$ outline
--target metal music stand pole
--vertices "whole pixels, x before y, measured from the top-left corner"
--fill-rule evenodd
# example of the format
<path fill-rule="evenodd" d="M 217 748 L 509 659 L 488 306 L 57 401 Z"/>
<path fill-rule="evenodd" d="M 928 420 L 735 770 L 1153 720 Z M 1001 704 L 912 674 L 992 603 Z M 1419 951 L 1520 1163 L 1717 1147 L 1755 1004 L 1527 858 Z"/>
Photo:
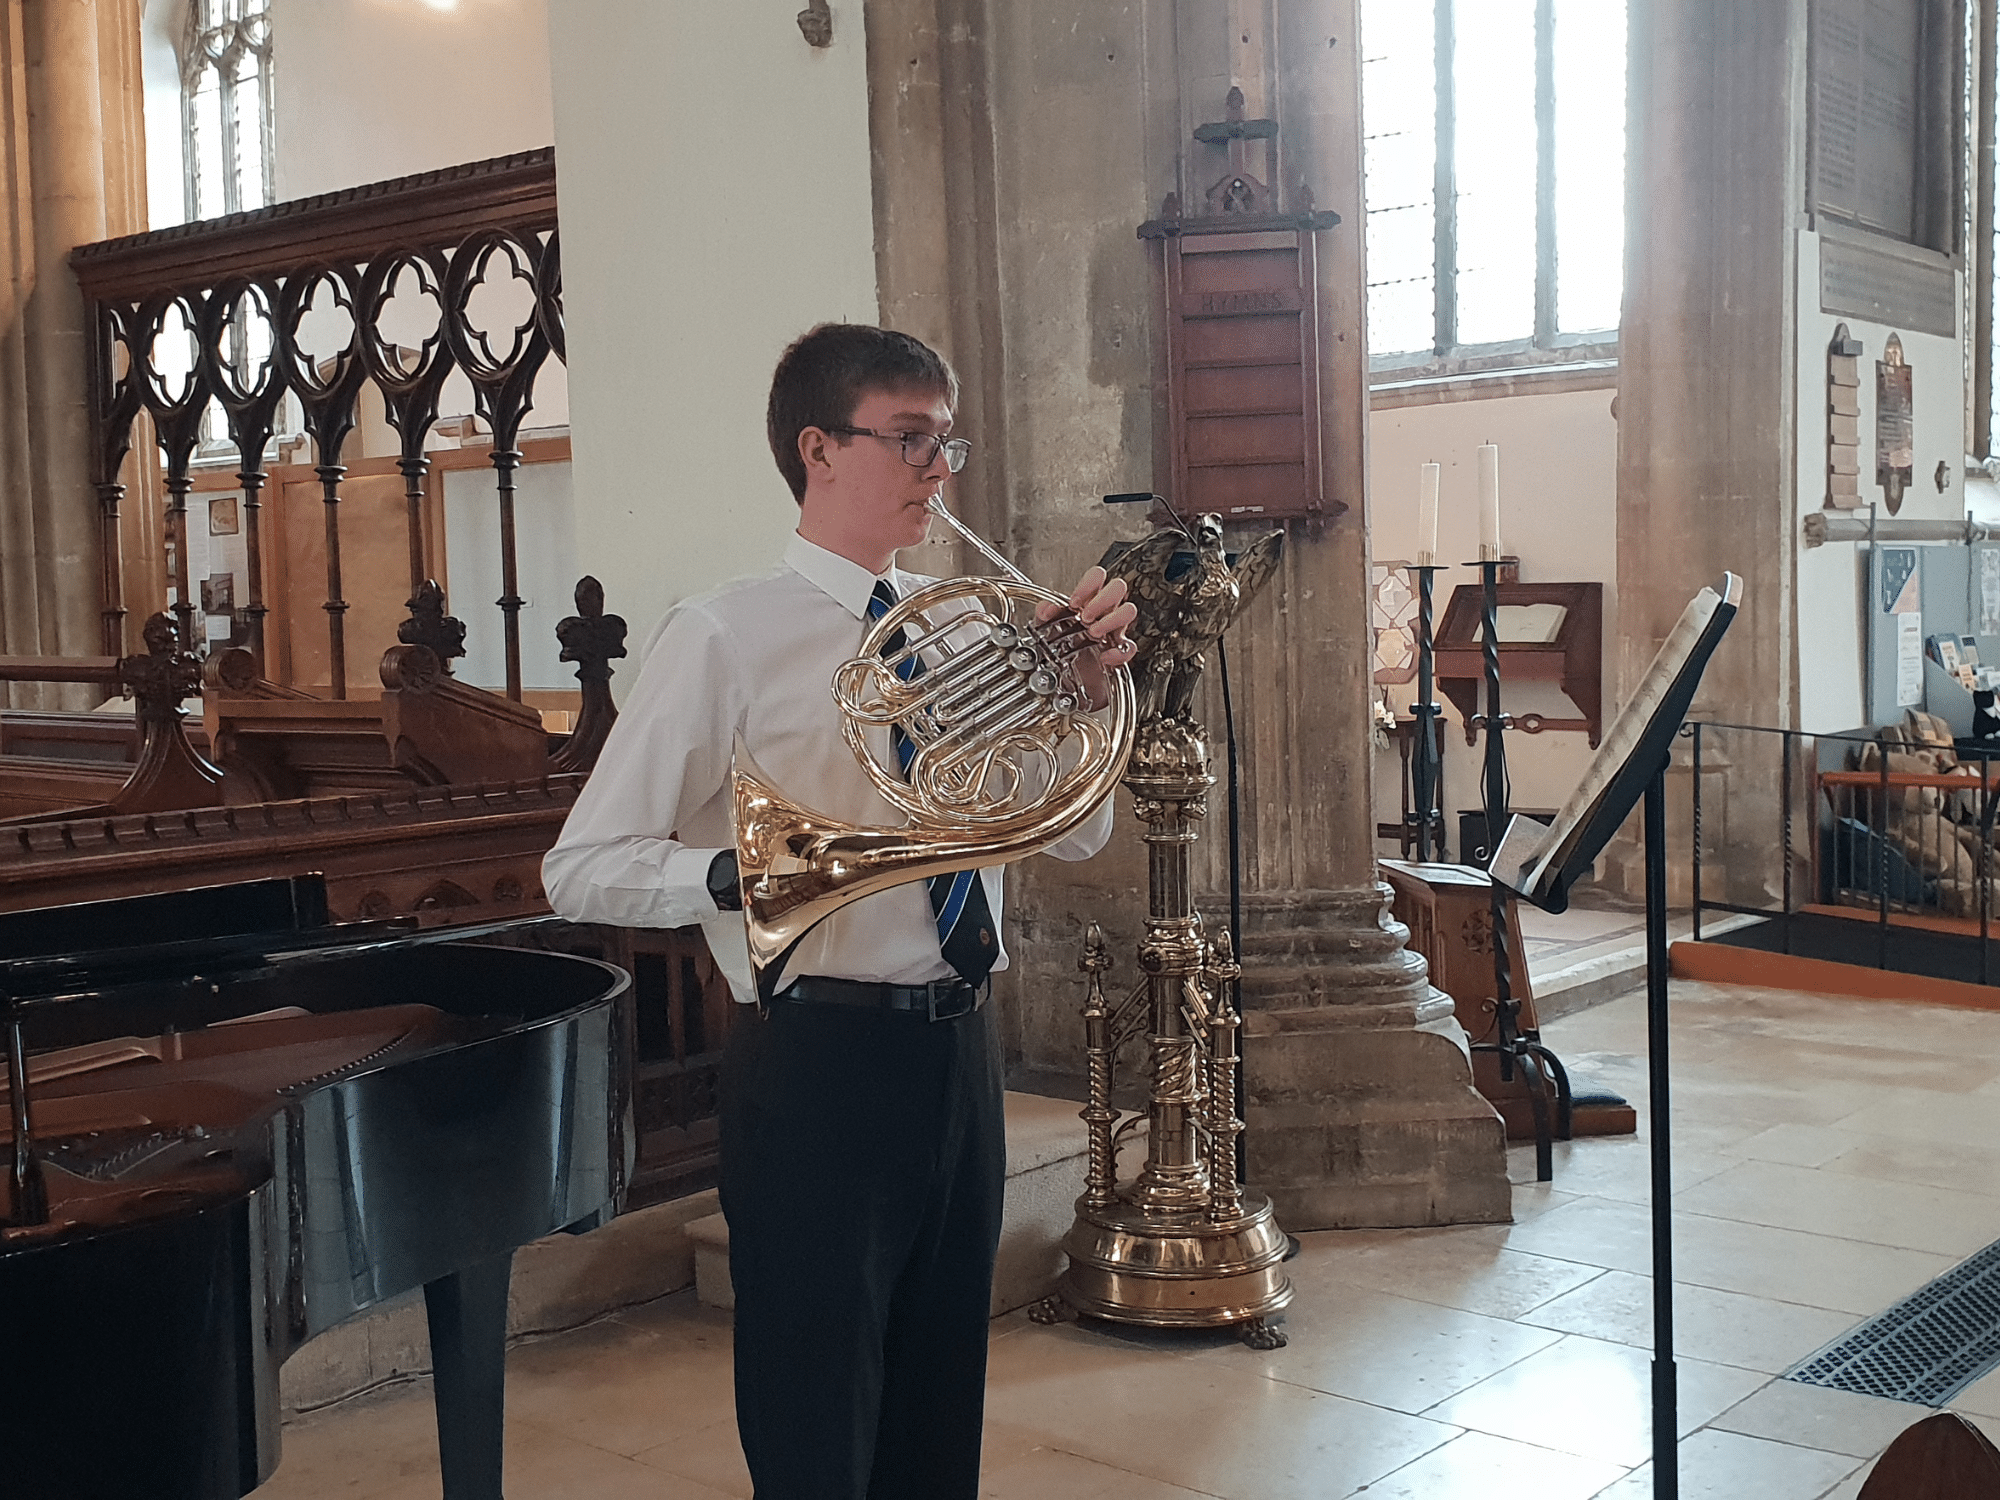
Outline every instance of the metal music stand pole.
<path fill-rule="evenodd" d="M 1643 806 L 1649 1061 L 1649 1100 L 1654 1347 L 1652 1367 L 1653 1493 L 1657 1500 L 1678 1500 L 1677 1439 L 1677 1376 L 1674 1353 L 1668 1041 L 1668 954 L 1665 815 L 1665 764 L 1647 781 Z"/>
<path fill-rule="evenodd" d="M 1418 701 L 1410 707 L 1416 721 L 1416 746 L 1411 761 L 1411 786 L 1416 828 L 1416 850 L 1419 861 L 1428 862 L 1443 849 L 1443 814 L 1441 804 L 1441 755 L 1438 737 L 1441 706 L 1434 701 L 1434 660 L 1433 597 L 1435 575 L 1444 569 L 1432 564 L 1416 564 L 1407 569 L 1416 581 L 1419 606 L 1417 639 Z"/>

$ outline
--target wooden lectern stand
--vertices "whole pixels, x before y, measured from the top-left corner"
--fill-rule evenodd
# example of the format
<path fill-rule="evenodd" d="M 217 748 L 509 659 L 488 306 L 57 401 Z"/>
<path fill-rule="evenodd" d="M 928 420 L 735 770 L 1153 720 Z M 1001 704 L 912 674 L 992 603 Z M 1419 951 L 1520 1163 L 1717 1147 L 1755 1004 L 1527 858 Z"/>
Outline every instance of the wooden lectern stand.
<path fill-rule="evenodd" d="M 1378 863 L 1394 894 L 1393 915 L 1410 929 L 1409 947 L 1425 955 L 1432 984 L 1453 998 L 1457 1019 L 1473 1043 L 1497 1041 L 1498 1028 L 1491 935 L 1491 883 L 1485 872 L 1470 866 L 1385 859 Z M 1536 1131 L 1529 1088 L 1547 1085 L 1518 1068 L 1503 1082 L 1499 1056 L 1491 1051 L 1473 1052 L 1474 1084 L 1505 1121 L 1509 1140 L 1534 1140 Z M 1572 1078 L 1572 1136 L 1632 1134 L 1636 1129 L 1636 1110 L 1624 1099 L 1606 1095 Z M 1517 1028 L 1532 1035 L 1540 1030 L 1514 902 L 1507 903 L 1507 951 L 1510 956 L 1511 998 L 1518 1003 Z"/>

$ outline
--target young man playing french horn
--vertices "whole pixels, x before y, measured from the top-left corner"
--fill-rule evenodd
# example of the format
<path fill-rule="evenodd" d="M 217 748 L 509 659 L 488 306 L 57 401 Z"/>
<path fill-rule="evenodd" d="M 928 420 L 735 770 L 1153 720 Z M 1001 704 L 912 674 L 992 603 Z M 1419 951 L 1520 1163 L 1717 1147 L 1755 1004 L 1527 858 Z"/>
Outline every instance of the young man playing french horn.
<path fill-rule="evenodd" d="M 739 1016 L 722 1077 L 721 1194 L 731 1238 L 738 1427 L 758 1500 L 973 1500 L 977 1493 L 991 1277 L 1000 1228 L 1005 1164 L 1000 1053 L 987 997 L 989 972 L 1001 966 L 1002 869 L 904 884 L 852 902 L 809 931 L 766 982 L 769 1003 Z M 966 461 L 971 445 L 951 435 L 958 382 L 943 358 L 910 336 L 860 325 L 821 325 L 787 349 L 773 377 L 767 424 L 773 455 L 801 510 L 780 566 L 678 604 L 669 617 L 543 872 L 552 907 L 569 919 L 650 928 L 701 923 L 739 1002 L 758 1000 L 746 954 L 731 814 L 731 760 L 738 738 L 769 779 L 802 805 L 857 826 L 902 823 L 846 746 L 829 684 L 876 616 L 931 580 L 899 570 L 895 554 L 925 539 L 932 501 Z M 1074 673 L 1095 704 L 1133 653 L 1124 585 L 1092 567 L 1069 597 L 1088 634 Z M 1094 855 L 1111 831 L 1110 803 L 1048 852 L 1070 860 Z"/>

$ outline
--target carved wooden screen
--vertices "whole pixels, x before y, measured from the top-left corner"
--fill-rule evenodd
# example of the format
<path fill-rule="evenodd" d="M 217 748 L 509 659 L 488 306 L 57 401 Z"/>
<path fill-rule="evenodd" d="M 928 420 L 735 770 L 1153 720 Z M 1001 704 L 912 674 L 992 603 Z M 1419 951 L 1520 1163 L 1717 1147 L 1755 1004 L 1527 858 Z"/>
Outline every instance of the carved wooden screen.
<path fill-rule="evenodd" d="M 176 613 L 185 650 L 199 647 L 185 540 L 192 464 L 210 401 L 220 401 L 239 458 L 247 563 L 243 609 L 248 645 L 262 669 L 264 648 L 260 516 L 266 452 L 280 402 L 289 390 L 302 407 L 325 503 L 326 628 L 332 697 L 345 697 L 347 678 L 339 514 L 346 443 L 357 423 L 362 386 L 373 383 L 399 440 L 408 514 L 409 583 L 414 597 L 428 578 L 421 512 L 426 446 L 446 377 L 461 369 L 473 387 L 478 414 L 491 430 L 499 521 L 507 695 L 522 695 L 514 498 L 519 436 L 540 369 L 564 350 L 553 150 L 544 149 L 82 247 L 69 257 L 94 316 L 90 396 L 103 547 L 102 606 L 105 652 L 123 650 L 125 605 L 119 558 L 120 471 L 141 410 L 150 415 L 164 457 Z M 516 283 L 526 312 L 491 315 L 505 304 L 481 290 Z M 308 320 L 348 330 L 332 347 L 315 347 L 304 331 Z M 423 331 L 391 336 L 384 316 L 397 304 Z M 246 369 L 231 353 L 245 346 L 269 352 Z"/>

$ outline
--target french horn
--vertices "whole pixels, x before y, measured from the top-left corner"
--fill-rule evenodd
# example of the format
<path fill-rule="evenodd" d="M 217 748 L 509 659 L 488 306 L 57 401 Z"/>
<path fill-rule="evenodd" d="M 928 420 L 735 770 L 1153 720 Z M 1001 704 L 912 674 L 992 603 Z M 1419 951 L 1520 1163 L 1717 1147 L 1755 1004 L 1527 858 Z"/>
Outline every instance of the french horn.
<path fill-rule="evenodd" d="M 739 737 L 735 750 L 732 783 L 738 869 L 752 965 L 760 977 L 780 962 L 814 926 L 847 904 L 890 887 L 949 871 L 1003 864 L 1046 849 L 1079 827 L 1115 789 L 1131 749 L 1137 722 L 1136 692 L 1125 667 L 1107 672 L 1108 702 L 1093 710 L 1073 670 L 1074 659 L 1091 641 L 1067 598 L 1036 585 L 933 498 L 929 508 L 1005 574 L 1001 577 L 961 577 L 934 582 L 899 601 L 867 630 L 857 654 L 837 668 L 831 683 L 845 741 L 878 791 L 907 820 L 900 826 L 866 826 L 832 819 L 785 796 L 758 768 Z M 877 747 L 897 730 L 913 749 L 906 773 L 892 748 L 886 764 Z M 925 664 L 921 674 L 906 679 L 899 669 L 915 656 Z M 1049 604 L 1058 610 L 1048 621 L 1036 617 Z"/>

